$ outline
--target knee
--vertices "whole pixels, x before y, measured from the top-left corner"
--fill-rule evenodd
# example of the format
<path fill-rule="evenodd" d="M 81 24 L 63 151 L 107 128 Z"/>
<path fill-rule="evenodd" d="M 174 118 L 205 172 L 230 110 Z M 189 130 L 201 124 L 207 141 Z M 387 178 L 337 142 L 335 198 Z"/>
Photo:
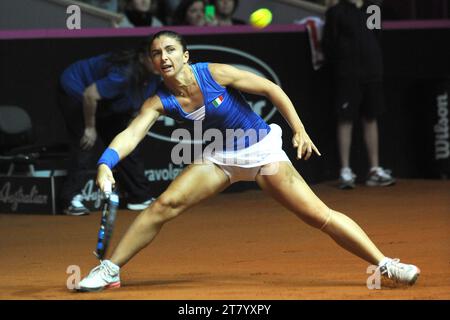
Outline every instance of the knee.
<path fill-rule="evenodd" d="M 329 207 L 325 206 L 319 206 L 321 207 L 314 208 L 310 208 L 306 213 L 301 216 L 302 220 L 309 225 L 315 228 L 322 230 L 328 225 L 331 219 L 333 212 Z"/>
<path fill-rule="evenodd" d="M 160 219 L 160 220 L 164 222 L 172 219 L 179 215 L 186 207 L 186 201 L 181 195 L 174 193 L 170 194 L 164 193 L 156 199 L 152 204 L 152 209 L 153 213 L 157 215 Z"/>

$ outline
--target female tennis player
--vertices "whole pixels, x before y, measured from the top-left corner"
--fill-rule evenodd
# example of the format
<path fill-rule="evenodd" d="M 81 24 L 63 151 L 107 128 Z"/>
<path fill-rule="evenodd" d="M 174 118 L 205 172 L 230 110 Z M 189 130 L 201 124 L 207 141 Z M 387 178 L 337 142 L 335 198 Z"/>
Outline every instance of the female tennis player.
<path fill-rule="evenodd" d="M 225 141 L 224 147 L 207 154 L 202 162 L 197 161 L 189 165 L 169 186 L 166 191 L 136 218 L 119 243 L 109 260 L 102 261 L 79 284 L 79 291 L 95 291 L 120 286 L 119 271 L 128 261 L 153 240 L 164 224 L 195 204 L 220 192 L 236 181 L 255 180 L 261 188 L 311 226 L 319 229 L 328 235 L 340 246 L 368 262 L 379 266 L 381 274 L 400 283 L 413 284 L 421 271 L 416 266 L 400 263 L 398 259 L 388 258 L 382 253 L 355 222 L 345 215 L 328 207 L 312 191 L 294 167 L 282 149 L 281 128 L 275 124 L 269 125 L 250 108 L 241 95 L 239 91 L 265 96 L 275 105 L 291 127 L 293 134 L 292 142 L 297 151 L 297 158 L 308 160 L 314 153 L 320 156 L 320 152 L 309 137 L 291 101 L 279 86 L 264 78 L 225 64 L 205 63 L 190 64 L 185 41 L 179 34 L 169 31 L 161 31 L 153 36 L 149 51 L 155 70 L 162 75 L 164 85 L 159 88 L 156 95 L 148 99 L 141 109 L 140 113 L 124 131 L 117 135 L 99 160 L 97 183 L 102 190 L 107 182 L 114 182 L 111 168 L 130 153 L 144 137 L 161 114 L 186 122 L 201 121 L 204 129 L 220 130 L 225 138 L 227 130 L 253 131 L 257 134 L 233 137 L 232 143 Z"/>

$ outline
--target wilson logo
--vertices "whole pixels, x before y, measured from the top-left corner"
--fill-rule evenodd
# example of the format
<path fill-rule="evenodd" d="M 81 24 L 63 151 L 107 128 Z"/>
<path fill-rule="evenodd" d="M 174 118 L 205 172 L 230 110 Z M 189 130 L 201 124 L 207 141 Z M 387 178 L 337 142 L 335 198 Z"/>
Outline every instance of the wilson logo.
<path fill-rule="evenodd" d="M 437 122 L 434 127 L 435 139 L 435 160 L 450 159 L 450 150 L 449 127 L 449 121 L 448 98 L 448 94 L 437 95 Z"/>

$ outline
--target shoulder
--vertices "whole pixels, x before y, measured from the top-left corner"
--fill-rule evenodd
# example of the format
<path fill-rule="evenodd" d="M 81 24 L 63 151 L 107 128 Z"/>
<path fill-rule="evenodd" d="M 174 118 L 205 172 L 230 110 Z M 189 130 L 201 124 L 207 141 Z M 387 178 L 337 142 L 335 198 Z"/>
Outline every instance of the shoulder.
<path fill-rule="evenodd" d="M 95 56 L 82 60 L 81 61 L 82 64 L 92 69 L 99 69 L 110 68 L 112 65 L 111 61 L 112 55 L 111 53 L 105 53 L 107 54 L 103 54 Z"/>
<path fill-rule="evenodd" d="M 230 84 L 230 77 L 232 76 L 234 67 L 231 66 L 226 64 L 215 63 L 211 63 L 208 65 L 208 69 L 211 75 L 211 76 L 215 81 L 215 82 L 224 87 Z"/>
<path fill-rule="evenodd" d="M 153 95 L 145 101 L 141 109 L 142 113 L 143 112 L 155 111 L 161 114 L 165 113 L 164 112 L 163 104 L 162 103 L 161 98 L 157 95 Z"/>
<path fill-rule="evenodd" d="M 227 64 L 215 63 L 209 63 L 208 65 L 208 69 L 211 74 L 216 80 L 221 79 L 230 75 L 236 70 L 236 68 L 232 66 Z"/>
<path fill-rule="evenodd" d="M 233 68 L 232 66 L 224 64 L 216 63 L 204 62 L 200 62 L 198 63 L 192 64 L 191 67 L 196 71 L 199 76 L 203 78 L 207 78 L 211 77 L 214 80 L 220 84 L 221 84 L 221 79 L 223 79 L 223 77 L 227 75 L 227 72 L 231 72 L 231 68 Z"/>

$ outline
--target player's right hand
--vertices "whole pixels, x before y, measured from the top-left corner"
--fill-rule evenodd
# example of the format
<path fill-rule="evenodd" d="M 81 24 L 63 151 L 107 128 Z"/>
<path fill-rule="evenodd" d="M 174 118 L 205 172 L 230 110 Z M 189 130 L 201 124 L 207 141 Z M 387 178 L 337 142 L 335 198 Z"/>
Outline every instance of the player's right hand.
<path fill-rule="evenodd" d="M 105 192 L 105 186 L 109 184 L 113 187 L 114 187 L 115 183 L 115 179 L 114 178 L 111 170 L 108 166 L 104 164 L 100 164 L 98 167 L 97 174 L 97 178 L 96 182 L 98 187 L 99 187 L 102 192 Z"/>

